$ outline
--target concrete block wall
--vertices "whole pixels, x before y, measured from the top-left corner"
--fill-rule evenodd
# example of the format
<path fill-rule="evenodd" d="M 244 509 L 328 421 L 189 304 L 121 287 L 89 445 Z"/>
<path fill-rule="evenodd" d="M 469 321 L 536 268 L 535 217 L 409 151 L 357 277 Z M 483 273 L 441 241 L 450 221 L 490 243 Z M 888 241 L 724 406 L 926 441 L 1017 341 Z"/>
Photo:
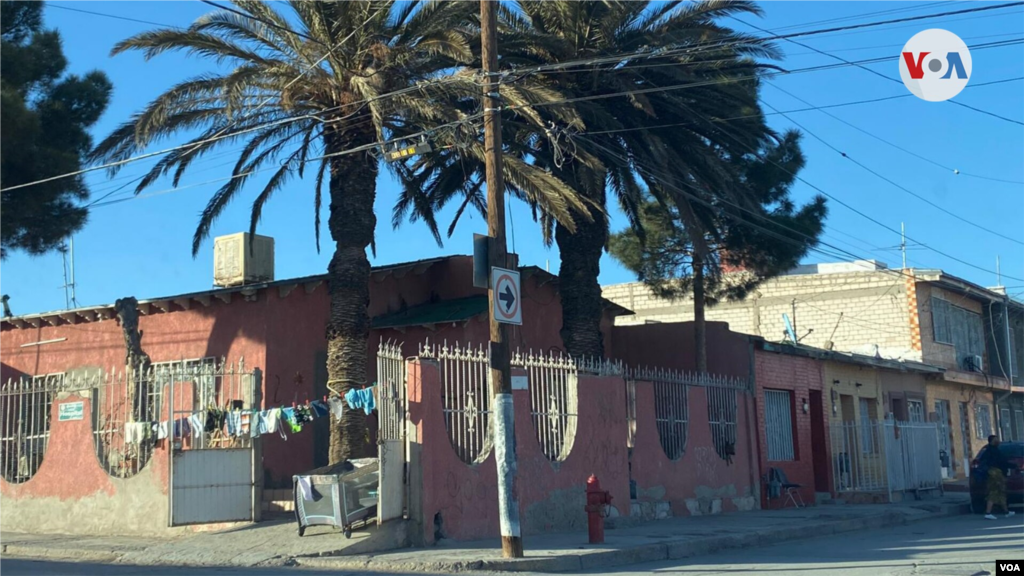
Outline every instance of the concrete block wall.
<path fill-rule="evenodd" d="M 784 340 L 785 326 L 782 315 L 787 314 L 795 323 L 801 342 L 815 347 L 826 347 L 831 340 L 834 349 L 897 358 L 919 358 L 912 347 L 908 300 L 903 277 L 896 272 L 883 270 L 825 274 L 787 275 L 767 281 L 744 300 L 736 302 L 724 302 L 708 308 L 706 314 L 708 320 L 728 323 L 731 330 L 760 336 L 772 341 Z M 605 297 L 634 311 L 636 315 L 618 318 L 617 324 L 642 324 L 649 321 L 664 322 L 690 321 L 693 317 L 692 298 L 669 301 L 655 297 L 645 286 L 639 283 L 606 286 L 602 292 Z"/>

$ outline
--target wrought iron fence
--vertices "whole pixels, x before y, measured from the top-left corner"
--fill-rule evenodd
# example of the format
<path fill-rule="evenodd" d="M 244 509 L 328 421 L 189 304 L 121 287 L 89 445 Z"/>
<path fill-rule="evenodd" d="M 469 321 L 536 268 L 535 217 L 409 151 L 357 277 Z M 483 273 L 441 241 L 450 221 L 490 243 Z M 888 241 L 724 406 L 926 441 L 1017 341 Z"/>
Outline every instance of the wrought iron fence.
<path fill-rule="evenodd" d="M 378 346 L 377 357 L 377 384 L 378 396 L 379 432 L 378 437 L 382 440 L 402 440 L 405 436 L 406 394 L 406 362 L 402 352 L 401 343 L 386 342 L 382 340 Z"/>
<path fill-rule="evenodd" d="M 419 356 L 438 360 L 441 380 L 442 408 L 446 427 L 452 447 L 463 462 L 474 465 L 486 459 L 492 445 L 491 422 L 491 392 L 489 388 L 489 371 L 488 354 L 482 346 L 477 348 L 443 345 L 420 344 Z"/>
<path fill-rule="evenodd" d="M 563 461 L 571 451 L 576 432 L 578 405 L 578 372 L 577 363 L 567 356 L 537 354 L 530 352 L 524 354 L 517 352 L 513 357 L 511 363 L 513 367 L 527 370 L 530 398 L 530 408 L 536 436 L 544 454 L 552 461 Z"/>
<path fill-rule="evenodd" d="M 716 386 L 707 386 L 708 417 L 714 446 L 717 454 L 723 459 L 730 462 L 735 454 L 735 449 L 737 437 L 737 389 L 730 386 Z"/>
<path fill-rule="evenodd" d="M 0 453 L 0 469 L 5 480 L 12 483 L 25 482 L 35 475 L 42 463 L 49 441 L 52 403 L 57 394 L 64 389 L 64 373 L 7 380 L 0 388 Z"/>
<path fill-rule="evenodd" d="M 729 460 L 734 452 L 736 439 L 736 396 L 739 391 L 748 389 L 746 382 L 737 378 L 712 374 L 643 367 L 645 368 L 628 368 L 623 371 L 627 388 L 628 413 L 632 413 L 634 422 L 629 434 L 634 434 L 635 418 L 635 381 L 650 381 L 653 385 L 656 423 L 662 448 L 668 459 L 677 460 L 685 454 L 688 437 L 689 413 L 689 386 L 697 386 L 707 389 L 708 412 L 712 435 L 716 450 L 723 459 Z"/>

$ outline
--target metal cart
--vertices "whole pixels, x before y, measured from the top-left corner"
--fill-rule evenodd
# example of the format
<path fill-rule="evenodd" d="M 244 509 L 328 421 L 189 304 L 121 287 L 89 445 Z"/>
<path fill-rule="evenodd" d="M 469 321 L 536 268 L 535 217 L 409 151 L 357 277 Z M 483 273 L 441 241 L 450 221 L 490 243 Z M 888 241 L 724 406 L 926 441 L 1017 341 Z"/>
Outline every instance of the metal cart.
<path fill-rule="evenodd" d="M 365 527 L 377 512 L 379 476 L 377 458 L 348 460 L 336 465 L 321 468 L 293 477 L 293 491 L 295 514 L 298 525 L 298 536 L 303 536 L 306 527 L 314 525 L 328 525 L 342 528 L 346 537 L 350 539 L 354 523 L 360 523 Z M 309 498 L 305 497 L 299 481 L 309 482 Z"/>

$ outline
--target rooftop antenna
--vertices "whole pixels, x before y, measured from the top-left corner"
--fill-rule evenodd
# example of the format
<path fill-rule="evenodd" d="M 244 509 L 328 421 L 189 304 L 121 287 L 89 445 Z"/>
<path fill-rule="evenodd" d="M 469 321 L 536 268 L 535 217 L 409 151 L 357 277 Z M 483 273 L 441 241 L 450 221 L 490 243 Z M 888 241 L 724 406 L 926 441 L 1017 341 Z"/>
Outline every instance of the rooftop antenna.
<path fill-rule="evenodd" d="M 997 282 L 997 286 L 1002 286 L 1001 279 L 1000 263 L 1000 259 L 998 255 L 996 257 L 996 268 Z"/>
<path fill-rule="evenodd" d="M 901 222 L 901 242 L 900 247 L 902 254 L 902 268 L 907 270 L 906 248 L 905 223 Z"/>
<path fill-rule="evenodd" d="M 73 237 L 69 237 L 69 241 L 61 245 L 58 249 L 61 253 L 62 257 L 62 266 L 64 281 L 63 288 L 65 292 L 65 307 L 68 309 L 78 307 L 75 291 L 74 258 Z M 69 251 L 70 253 L 70 282 L 68 276 L 69 268 Z"/>
<path fill-rule="evenodd" d="M 78 304 L 76 296 L 75 264 L 74 251 L 74 243 L 73 236 L 70 236 L 70 272 L 71 282 L 70 286 L 71 292 L 71 303 L 74 308 L 78 308 Z"/>

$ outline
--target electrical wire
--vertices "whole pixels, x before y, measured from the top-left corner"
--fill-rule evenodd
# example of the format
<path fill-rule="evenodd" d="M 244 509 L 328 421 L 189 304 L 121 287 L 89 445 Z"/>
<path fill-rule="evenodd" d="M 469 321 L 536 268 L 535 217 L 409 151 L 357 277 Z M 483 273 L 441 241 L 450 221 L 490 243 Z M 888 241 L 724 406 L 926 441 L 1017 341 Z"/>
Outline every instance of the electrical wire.
<path fill-rule="evenodd" d="M 891 179 L 881 174 L 830 143 L 786 114 L 782 114 L 782 116 L 827 147 L 856 165 L 900 190 L 953 217 L 969 225 L 991 234 L 1024 246 L 1024 242 L 1020 240 L 1003 234 L 974 222 L 946 209 L 923 196 L 897 183 Z M 804 103 L 809 103 L 787 91 L 777 86 L 774 87 Z M 778 112 L 776 108 L 761 99 L 762 104 L 772 110 Z"/>
<path fill-rule="evenodd" d="M 984 268 L 935 248 L 908 236 L 844 202 L 778 163 L 766 158 L 739 138 L 732 134 L 719 123 L 718 129 L 738 142 L 761 160 L 770 162 L 782 170 L 828 198 L 881 227 L 920 245 L 940 255 L 975 269 L 992 274 L 997 274 L 994 271 Z M 684 105 L 693 114 L 714 125 L 712 121 L 700 113 Z M 1024 281 L 1024 279 L 1011 276 L 1003 275 L 1013 280 Z"/>
<path fill-rule="evenodd" d="M 49 3 L 46 8 L 54 8 L 82 13 L 109 18 L 137 23 L 169 28 L 181 29 L 181 27 L 150 21 L 121 16 L 113 14 L 92 11 L 63 5 L 56 3 Z"/>

